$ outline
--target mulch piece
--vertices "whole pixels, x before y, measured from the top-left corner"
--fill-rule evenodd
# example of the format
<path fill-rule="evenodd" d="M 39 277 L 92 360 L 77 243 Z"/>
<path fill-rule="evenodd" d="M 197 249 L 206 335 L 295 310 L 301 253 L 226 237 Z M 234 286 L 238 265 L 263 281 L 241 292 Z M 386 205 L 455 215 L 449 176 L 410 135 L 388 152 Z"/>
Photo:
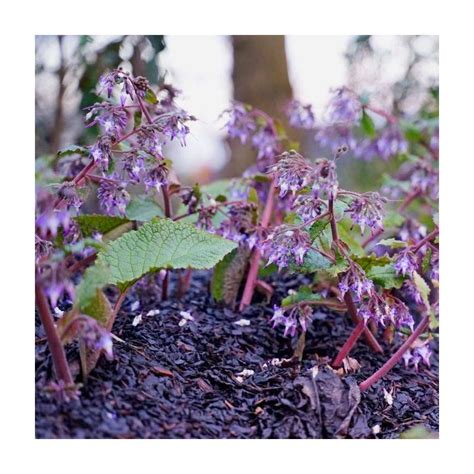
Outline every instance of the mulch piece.
<path fill-rule="evenodd" d="M 354 326 L 347 317 L 324 309 L 315 309 L 315 317 L 308 331 L 302 364 L 284 362 L 293 355 L 292 341 L 282 337 L 280 328 L 273 329 L 269 323 L 274 302 L 302 283 L 302 277 L 286 278 L 273 282 L 274 292 L 271 304 L 258 301 L 241 313 L 215 305 L 208 296 L 209 274 L 197 271 L 193 276 L 191 288 L 183 300 L 156 301 L 142 296 L 140 309 L 132 311 L 131 306 L 136 297 L 133 293 L 125 302 L 114 327 L 114 334 L 125 342 L 114 342 L 114 361 L 102 359 L 82 387 L 80 400 L 59 402 L 43 389 L 52 378 L 52 364 L 40 324 L 36 320 L 36 438 L 395 438 L 412 426 L 421 425 L 437 433 L 439 420 L 438 391 L 438 353 L 433 354 L 431 368 L 421 367 L 418 373 L 399 364 L 381 381 L 365 393 L 358 392 L 357 383 L 375 371 L 389 356 L 374 354 L 363 342 L 359 342 L 351 354 L 362 366 L 359 372 L 341 377 L 323 363 L 334 355 Z M 189 311 L 195 320 L 180 326 L 181 311 Z M 73 345 L 67 352 L 71 361 L 77 360 L 77 350 Z M 135 327 L 131 323 L 138 313 L 143 313 L 143 321 Z M 234 324 L 243 318 L 251 321 L 249 326 Z M 150 309 L 160 309 L 156 316 L 145 316 Z M 385 347 L 387 355 L 393 348 Z"/>

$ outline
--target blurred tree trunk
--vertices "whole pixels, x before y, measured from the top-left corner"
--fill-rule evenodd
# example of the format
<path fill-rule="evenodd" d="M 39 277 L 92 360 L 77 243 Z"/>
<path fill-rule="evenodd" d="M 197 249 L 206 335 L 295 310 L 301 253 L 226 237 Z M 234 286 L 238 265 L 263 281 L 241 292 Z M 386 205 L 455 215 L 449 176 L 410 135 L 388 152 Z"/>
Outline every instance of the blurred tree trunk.
<path fill-rule="evenodd" d="M 234 62 L 232 76 L 234 88 L 234 99 L 246 103 L 263 110 L 275 118 L 279 118 L 288 132 L 287 122 L 284 113 L 284 107 L 292 97 L 292 91 L 288 75 L 285 47 L 285 37 L 281 35 L 270 35 L 260 36 L 241 35 L 232 37 L 233 53 Z M 231 159 L 223 172 L 225 176 L 237 176 L 254 163 L 256 156 L 255 152 L 246 145 L 242 145 L 236 139 L 231 142 Z M 292 132 L 292 139 L 296 134 Z"/>

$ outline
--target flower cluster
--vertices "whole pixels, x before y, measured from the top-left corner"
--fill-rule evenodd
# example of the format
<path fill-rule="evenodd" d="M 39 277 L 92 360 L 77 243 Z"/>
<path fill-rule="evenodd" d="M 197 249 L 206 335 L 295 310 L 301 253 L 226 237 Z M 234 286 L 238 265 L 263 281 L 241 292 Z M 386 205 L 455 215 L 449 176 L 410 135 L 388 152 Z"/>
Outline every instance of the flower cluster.
<path fill-rule="evenodd" d="M 388 323 L 393 324 L 395 327 L 400 328 L 405 326 L 413 330 L 414 322 L 413 318 L 405 304 L 397 298 L 390 296 L 380 296 L 375 291 L 371 291 L 371 296 L 363 301 L 359 308 L 358 313 L 366 322 L 371 321 L 384 326 Z"/>
<path fill-rule="evenodd" d="M 304 105 L 300 102 L 296 100 L 292 100 L 286 108 L 286 112 L 290 125 L 296 128 L 309 129 L 314 128 L 315 124 L 315 117 L 314 113 L 310 104 Z"/>
<path fill-rule="evenodd" d="M 372 192 L 356 196 L 351 202 L 345 212 L 347 212 L 354 223 L 359 225 L 363 234 L 366 225 L 370 228 L 372 232 L 383 229 L 383 216 L 385 199 L 381 197 L 378 193 Z"/>
<path fill-rule="evenodd" d="M 224 220 L 221 224 L 217 232 L 224 237 L 240 244 L 245 244 L 251 249 L 258 243 L 258 236 L 257 227 L 255 223 L 255 206 L 253 203 L 243 202 L 240 204 L 234 204 L 228 207 L 227 210 L 228 219 Z"/>
<path fill-rule="evenodd" d="M 119 176 L 114 172 L 111 176 L 103 179 L 100 184 L 97 193 L 98 199 L 101 206 L 109 215 L 125 215 L 126 207 L 130 199 L 130 195 L 126 190 L 126 183 L 119 180 Z"/>
<path fill-rule="evenodd" d="M 231 108 L 226 110 L 228 118 L 225 127 L 230 138 L 238 138 L 243 144 L 249 142 L 257 152 L 257 165 L 258 169 L 263 170 L 269 165 L 273 163 L 276 157 L 281 151 L 281 143 L 273 120 L 265 113 L 246 104 L 234 102 Z"/>
<path fill-rule="evenodd" d="M 350 266 L 348 270 L 340 279 L 338 287 L 342 300 L 346 293 L 350 291 L 354 292 L 360 300 L 364 296 L 371 296 L 374 291 L 374 286 L 371 280 L 367 278 L 364 271 L 357 263 L 350 261 Z"/>
<path fill-rule="evenodd" d="M 269 173 L 273 175 L 277 185 L 280 189 L 279 195 L 284 198 L 289 191 L 290 191 L 294 194 L 309 184 L 313 170 L 313 168 L 309 162 L 301 155 L 295 151 L 292 151 L 281 154 L 276 164 L 269 168 Z"/>
<path fill-rule="evenodd" d="M 295 335 L 299 324 L 303 332 L 307 331 L 308 324 L 311 320 L 313 313 L 309 305 L 298 305 L 289 309 L 279 307 L 275 305 L 273 309 L 273 315 L 271 319 L 274 328 L 279 325 L 284 325 L 284 336 L 294 337 Z"/>
<path fill-rule="evenodd" d="M 422 362 L 428 367 L 430 366 L 430 360 L 432 353 L 431 349 L 429 347 L 429 339 L 423 342 L 418 340 L 414 348 L 412 348 L 406 352 L 403 356 L 404 364 L 407 369 L 411 364 L 417 372 L 419 368 L 419 363 Z"/>
<path fill-rule="evenodd" d="M 408 275 L 412 276 L 415 271 L 417 270 L 418 266 L 416 255 L 408 249 L 405 249 L 397 254 L 394 265 L 394 267 L 397 273 L 404 276 Z"/>
<path fill-rule="evenodd" d="M 308 233 L 296 228 L 292 228 L 286 225 L 278 226 L 262 243 L 260 247 L 262 252 L 268 260 L 268 264 L 275 263 L 280 270 L 287 267 L 290 263 L 295 262 L 300 266 L 303 262 L 304 257 L 311 245 L 311 241 Z"/>
<path fill-rule="evenodd" d="M 295 199 L 292 204 L 292 208 L 305 224 L 309 224 L 315 220 L 318 217 L 322 215 L 324 210 L 327 206 L 323 200 L 316 198 L 311 194 L 300 194 Z"/>

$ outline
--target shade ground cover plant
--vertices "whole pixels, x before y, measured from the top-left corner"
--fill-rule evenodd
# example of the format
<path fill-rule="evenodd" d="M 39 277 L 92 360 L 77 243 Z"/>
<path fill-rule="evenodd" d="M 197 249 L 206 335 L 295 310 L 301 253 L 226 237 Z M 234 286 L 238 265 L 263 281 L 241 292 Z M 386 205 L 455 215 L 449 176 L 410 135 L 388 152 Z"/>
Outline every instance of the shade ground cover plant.
<path fill-rule="evenodd" d="M 346 416 L 338 428 L 324 431 L 331 436 L 347 435 L 362 395 L 402 361 L 415 372 L 429 368 L 437 334 L 437 291 L 439 283 L 439 233 L 437 213 L 437 92 L 416 117 L 396 117 L 373 106 L 368 97 L 361 97 L 345 87 L 336 90 L 326 112 L 319 119 L 310 106 L 292 102 L 287 109 L 291 125 L 313 131 L 316 142 L 330 157 L 310 159 L 300 154 L 279 122 L 247 104 L 234 103 L 224 114 L 229 137 L 255 148 L 256 162 L 242 177 L 205 186 L 182 186 L 164 152 L 166 143 L 175 140 L 185 146 L 192 116 L 177 106 L 175 99 L 179 92 L 166 83 L 153 90 L 146 79 L 118 69 L 102 75 L 97 90 L 105 99 L 86 109 L 86 126 L 99 128 L 98 139 L 88 147 L 72 146 L 60 151 L 53 175 L 38 174 L 36 234 L 36 292 L 37 308 L 54 365 L 54 381 L 44 388 L 64 404 L 77 398 L 101 359 L 114 359 L 114 327 L 124 302 L 132 296 L 140 307 L 140 293 L 151 294 L 158 312 L 170 297 L 169 278 L 176 279 L 172 298 L 185 299 L 195 270 L 214 269 L 209 288 L 216 307 L 223 304 L 244 312 L 254 304 L 257 291 L 272 299 L 270 322 L 276 334 L 280 326 L 293 352 L 286 363 L 301 366 L 306 346 L 306 332 L 316 324 L 315 311 L 324 308 L 348 314 L 354 326 L 346 341 L 334 343 L 335 353 L 326 362 L 327 370 L 315 365 L 308 381 L 301 381 L 313 408 L 319 393 L 332 383 L 328 378 L 355 370 L 357 362 L 351 355 L 363 335 L 376 360 L 384 353 L 384 363 L 356 385 L 352 379 L 336 379 L 347 401 Z M 392 160 L 400 165 L 395 175 L 386 177 L 382 190 L 362 193 L 341 188 L 337 173 L 338 162 L 349 159 Z M 276 300 L 273 289 L 286 274 L 305 275 L 305 283 Z M 72 343 L 78 346 L 81 374 L 70 367 L 64 347 Z M 183 307 L 178 327 L 194 324 L 194 316 Z M 342 396 L 324 392 L 332 404 Z M 144 315 L 137 315 L 134 326 L 140 326 Z"/>

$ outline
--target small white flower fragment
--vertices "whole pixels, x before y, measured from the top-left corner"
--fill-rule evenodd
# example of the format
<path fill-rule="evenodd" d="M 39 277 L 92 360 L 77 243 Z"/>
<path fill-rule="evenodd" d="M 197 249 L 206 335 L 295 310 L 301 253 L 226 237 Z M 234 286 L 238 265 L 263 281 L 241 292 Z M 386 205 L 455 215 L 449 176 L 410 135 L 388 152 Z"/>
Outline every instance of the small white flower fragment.
<path fill-rule="evenodd" d="M 236 376 L 235 379 L 239 384 L 242 384 L 244 380 L 243 377 L 239 376 Z"/>
<path fill-rule="evenodd" d="M 146 315 L 147 317 L 150 316 L 155 316 L 159 314 L 160 314 L 160 310 L 158 309 L 153 309 L 149 311 L 148 311 Z"/>
<path fill-rule="evenodd" d="M 372 431 L 373 435 L 376 435 L 380 433 L 381 432 L 381 428 L 380 425 L 377 424 L 372 427 Z"/>
<path fill-rule="evenodd" d="M 277 367 L 281 366 L 282 362 L 282 360 L 277 358 L 273 358 L 270 362 L 271 365 L 273 366 L 277 366 Z"/>
<path fill-rule="evenodd" d="M 188 321 L 194 321 L 194 319 L 190 312 L 186 311 L 182 311 L 179 313 L 182 318 L 179 322 L 178 324 L 181 328 L 182 327 L 187 324 Z"/>
<path fill-rule="evenodd" d="M 249 326 L 251 324 L 250 320 L 246 319 L 241 319 L 235 322 L 234 323 L 234 324 L 242 327 L 247 326 Z"/>
<path fill-rule="evenodd" d="M 293 295 L 297 293 L 294 289 L 289 289 L 287 293 L 289 295 Z"/>
<path fill-rule="evenodd" d="M 137 300 L 135 301 L 131 304 L 130 309 L 131 311 L 135 311 L 139 309 L 140 305 L 140 302 Z"/>
<path fill-rule="evenodd" d="M 319 372 L 319 369 L 317 365 L 315 365 L 310 369 L 311 377 L 315 380 Z"/>
<path fill-rule="evenodd" d="M 245 369 L 235 375 L 238 375 L 236 376 L 248 377 L 254 375 L 254 370 L 249 369 Z"/>
<path fill-rule="evenodd" d="M 60 318 L 64 315 L 64 311 L 62 311 L 57 305 L 54 309 L 54 316 L 58 318 Z"/>
<path fill-rule="evenodd" d="M 133 325 L 134 327 L 141 323 L 143 318 L 142 319 L 142 314 L 138 314 L 140 315 L 135 316 L 132 323 L 132 327 Z"/>
<path fill-rule="evenodd" d="M 393 404 L 393 397 L 391 393 L 392 392 L 387 392 L 385 388 L 383 390 L 384 398 L 386 402 L 389 406 L 392 406 Z"/>

